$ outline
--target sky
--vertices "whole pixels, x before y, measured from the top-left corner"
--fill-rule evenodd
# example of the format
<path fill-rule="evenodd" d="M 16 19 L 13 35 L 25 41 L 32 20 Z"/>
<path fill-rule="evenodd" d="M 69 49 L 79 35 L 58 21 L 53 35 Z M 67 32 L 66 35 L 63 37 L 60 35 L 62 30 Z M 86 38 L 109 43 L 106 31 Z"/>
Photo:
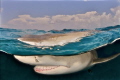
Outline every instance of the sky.
<path fill-rule="evenodd" d="M 91 29 L 103 27 L 118 25 L 120 24 L 120 2 L 117 0 L 101 0 L 97 1 L 93 0 L 80 0 L 74 1 L 62 0 L 64 1 L 56 0 L 53 1 L 49 0 L 44 1 L 40 0 L 2 0 L 2 5 L 0 9 L 1 15 L 2 16 L 1 21 L 2 22 L 1 27 L 5 28 L 24 29 L 33 29 L 46 30 L 50 30 L 55 29 L 55 30 L 70 29 Z"/>

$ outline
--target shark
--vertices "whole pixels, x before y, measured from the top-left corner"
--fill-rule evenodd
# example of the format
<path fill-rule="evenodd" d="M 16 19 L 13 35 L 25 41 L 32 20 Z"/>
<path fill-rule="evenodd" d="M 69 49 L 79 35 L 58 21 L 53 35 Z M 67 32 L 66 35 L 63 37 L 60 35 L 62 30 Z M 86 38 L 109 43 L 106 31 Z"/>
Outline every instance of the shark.
<path fill-rule="evenodd" d="M 15 59 L 16 59 L 21 62 L 27 64 L 35 66 L 34 69 L 35 72 L 40 74 L 49 75 L 54 75 L 67 74 L 76 72 L 81 71 L 87 69 L 88 69 L 96 64 L 97 64 L 101 63 L 106 62 L 115 58 L 120 55 L 120 53 L 116 54 L 106 58 L 98 58 L 96 50 L 94 50 L 84 53 L 76 55 L 63 56 L 47 55 L 40 55 L 28 56 L 14 55 Z"/>
<path fill-rule="evenodd" d="M 28 64 L 34 66 L 34 71 L 37 73 L 47 75 L 54 75 L 67 74 L 76 72 L 84 70 L 89 68 L 95 65 L 96 64 L 102 63 L 111 60 L 120 55 L 120 53 L 113 55 L 109 57 L 103 58 L 99 58 L 96 49 L 94 49 L 92 50 L 87 52 L 81 53 L 74 55 L 66 55 L 62 56 L 50 55 L 34 55 L 26 56 L 18 55 L 14 55 L 14 58 L 23 63 Z M 36 35 L 28 35 L 18 38 L 18 40 L 27 44 L 37 46 L 48 46 L 63 45 L 67 44 L 67 43 L 79 41 L 84 37 L 88 36 L 93 35 L 93 33 L 89 31 L 86 31 L 82 32 L 74 32 L 63 34 L 52 34 Z M 102 45 L 105 46 L 108 44 L 104 44 L 106 45 Z M 97 48 L 103 47 L 101 46 Z M 114 40 L 113 42 L 115 42 Z"/>

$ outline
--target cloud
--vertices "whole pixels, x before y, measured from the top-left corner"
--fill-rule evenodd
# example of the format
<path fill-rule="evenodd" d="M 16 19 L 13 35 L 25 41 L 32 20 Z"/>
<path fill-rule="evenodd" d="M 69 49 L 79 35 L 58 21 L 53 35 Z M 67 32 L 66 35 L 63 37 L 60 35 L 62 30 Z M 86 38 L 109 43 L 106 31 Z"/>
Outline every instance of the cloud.
<path fill-rule="evenodd" d="M 110 10 L 115 13 L 118 11 L 120 11 L 120 6 L 117 7 L 113 8 L 110 9 Z"/>
<path fill-rule="evenodd" d="M 33 17 L 29 15 L 19 15 L 18 18 L 16 18 L 11 20 L 5 25 L 3 26 L 5 27 L 21 29 L 34 29 L 49 30 L 53 29 L 60 30 L 65 28 L 72 29 L 91 29 L 95 28 L 104 27 L 116 25 L 120 24 L 120 6 L 117 7 L 109 9 L 113 12 L 108 14 L 105 12 L 104 12 L 101 14 L 97 13 L 99 12 L 93 11 L 87 12 L 83 14 L 66 15 L 59 15 L 51 16 L 37 17 Z"/>
<path fill-rule="evenodd" d="M 113 18 L 114 19 L 114 23 L 115 21 L 116 23 L 120 24 L 120 6 L 117 7 L 109 9 L 115 14 Z"/>

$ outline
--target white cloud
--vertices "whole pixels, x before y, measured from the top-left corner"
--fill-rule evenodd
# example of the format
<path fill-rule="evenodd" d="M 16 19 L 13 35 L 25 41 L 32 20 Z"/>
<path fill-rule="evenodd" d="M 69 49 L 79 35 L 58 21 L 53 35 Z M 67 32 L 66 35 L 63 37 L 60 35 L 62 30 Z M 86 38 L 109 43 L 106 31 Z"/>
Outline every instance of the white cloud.
<path fill-rule="evenodd" d="M 4 27 L 24 29 L 36 29 L 47 30 L 56 29 L 58 30 L 66 28 L 71 29 L 83 29 L 81 28 L 91 29 L 100 27 L 104 27 L 116 25 L 120 24 L 120 6 L 119 6 L 115 8 L 112 8 L 110 9 L 114 14 L 109 13 L 108 15 L 106 12 L 104 12 L 101 14 L 99 14 L 99 13 L 95 11 L 87 12 L 83 14 L 67 15 L 57 15 L 53 16 L 37 17 L 32 17 L 29 15 L 19 15 L 18 18 L 13 19 L 9 21 L 5 26 L 4 24 Z"/>
<path fill-rule="evenodd" d="M 118 11 L 120 11 L 120 6 L 117 7 L 113 8 L 110 9 L 110 10 L 115 13 Z"/>

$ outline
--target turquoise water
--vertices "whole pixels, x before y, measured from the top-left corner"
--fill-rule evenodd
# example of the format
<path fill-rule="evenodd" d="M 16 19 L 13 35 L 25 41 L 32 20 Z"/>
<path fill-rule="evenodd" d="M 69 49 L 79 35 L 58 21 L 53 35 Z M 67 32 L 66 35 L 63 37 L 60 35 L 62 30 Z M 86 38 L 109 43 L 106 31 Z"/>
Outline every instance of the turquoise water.
<path fill-rule="evenodd" d="M 115 25 L 117 26 L 110 26 L 103 28 L 98 28 L 94 30 L 96 30 L 95 32 L 93 31 L 94 34 L 90 36 L 85 37 L 81 40 L 79 42 L 75 42 L 69 43 L 63 46 L 53 46 L 50 48 L 54 48 L 52 50 L 48 48 L 45 49 L 39 48 L 38 47 L 27 44 L 24 43 L 17 40 L 17 38 L 21 37 L 25 35 L 42 35 L 47 33 L 51 33 L 55 34 L 60 33 L 67 33 L 77 31 L 90 31 L 87 29 L 81 29 L 77 30 L 73 29 L 64 29 L 60 31 L 54 30 L 47 31 L 41 30 L 34 30 L 28 29 L 26 30 L 14 29 L 0 28 L 0 50 L 6 52 L 10 54 L 25 55 L 39 55 L 43 54 L 58 55 L 70 55 L 82 53 L 93 49 L 102 45 L 107 44 L 112 42 L 116 39 L 120 38 L 120 25 Z M 99 32 L 96 32 L 97 31 Z"/>
<path fill-rule="evenodd" d="M 2 52 L 0 52 L 0 80 L 120 80 L 120 56 L 119 56 L 116 58 L 112 60 L 105 63 L 99 64 L 96 65 L 90 68 L 90 71 L 86 70 L 77 72 L 75 73 L 64 75 L 60 75 L 50 76 L 38 74 L 34 72 L 33 67 L 35 66 L 32 66 L 21 63 L 15 59 L 14 59 L 13 55 L 9 55 Z M 120 40 L 118 41 L 117 41 L 113 44 L 97 49 L 97 53 L 99 54 L 99 57 L 103 57 L 106 53 L 106 56 L 109 56 L 113 54 L 120 53 Z"/>

